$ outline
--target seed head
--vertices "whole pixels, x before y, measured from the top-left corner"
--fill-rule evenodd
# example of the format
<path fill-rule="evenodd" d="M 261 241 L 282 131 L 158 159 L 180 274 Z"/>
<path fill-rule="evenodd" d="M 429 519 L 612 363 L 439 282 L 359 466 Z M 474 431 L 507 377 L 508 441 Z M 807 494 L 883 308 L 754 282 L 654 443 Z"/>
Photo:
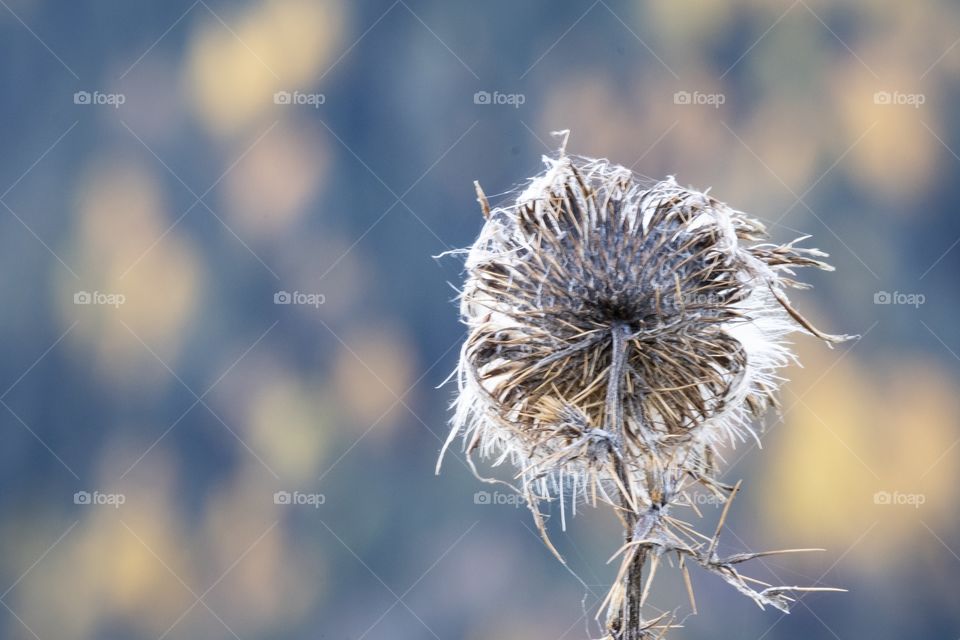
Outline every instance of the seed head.
<path fill-rule="evenodd" d="M 627 517 L 629 542 L 646 516 L 683 502 L 690 482 L 719 488 L 716 449 L 755 435 L 752 422 L 776 401 L 780 369 L 794 359 L 786 339 L 797 330 L 831 343 L 848 337 L 822 334 L 790 305 L 785 290 L 805 286 L 793 279 L 795 268 L 809 266 L 830 270 L 819 250 L 798 247 L 803 238 L 781 245 L 766 243 L 764 225 L 703 192 L 679 186 L 672 177 L 650 185 L 620 165 L 559 153 L 510 205 L 491 209 L 478 184 L 477 191 L 486 220 L 466 259 L 466 281 L 460 296 L 460 314 L 469 331 L 457 367 L 458 390 L 449 443 L 462 434 L 467 453 L 516 466 L 519 489 L 526 497 L 546 539 L 538 504 L 541 499 L 572 503 L 606 501 Z M 668 538 L 665 529 L 648 517 L 643 539 Z"/>
<path fill-rule="evenodd" d="M 511 206 L 490 210 L 483 197 L 487 219 L 466 260 L 467 279 L 461 295 L 461 316 L 470 333 L 460 355 L 453 433 L 462 433 L 472 448 L 498 460 L 509 459 L 522 470 L 523 484 L 545 498 L 570 480 L 582 497 L 598 483 L 616 483 L 613 456 L 619 453 L 636 497 L 646 504 L 666 499 L 685 473 L 711 474 L 714 448 L 753 433 L 751 421 L 773 403 L 781 379 L 776 372 L 793 358 L 784 338 L 799 329 L 831 342 L 844 338 L 820 333 L 791 307 L 784 289 L 803 286 L 792 279 L 794 267 L 811 266 L 829 270 L 820 251 L 795 246 L 763 244 L 764 225 L 705 193 L 678 186 L 672 177 L 647 187 L 626 168 L 603 161 L 562 155 L 556 159 L 544 158 L 548 169 L 532 181 Z"/>

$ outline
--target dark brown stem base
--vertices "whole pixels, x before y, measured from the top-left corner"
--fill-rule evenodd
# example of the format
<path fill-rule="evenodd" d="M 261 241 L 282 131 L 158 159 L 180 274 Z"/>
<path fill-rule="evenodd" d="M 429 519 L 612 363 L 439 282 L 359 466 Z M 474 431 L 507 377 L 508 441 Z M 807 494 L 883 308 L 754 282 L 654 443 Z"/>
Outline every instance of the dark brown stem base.
<path fill-rule="evenodd" d="M 641 609 L 641 602 L 643 587 L 642 571 L 646 558 L 646 552 L 642 550 L 636 553 L 626 577 L 626 597 L 623 605 L 624 617 L 628 625 L 621 631 L 620 640 L 642 640 L 648 636 L 643 629 L 643 619 Z"/>

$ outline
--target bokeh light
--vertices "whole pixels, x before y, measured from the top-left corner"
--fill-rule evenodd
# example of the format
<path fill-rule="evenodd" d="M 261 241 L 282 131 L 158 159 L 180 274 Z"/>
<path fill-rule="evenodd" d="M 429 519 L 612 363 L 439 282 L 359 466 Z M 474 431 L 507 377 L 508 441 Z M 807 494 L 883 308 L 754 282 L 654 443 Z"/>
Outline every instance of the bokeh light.
<path fill-rule="evenodd" d="M 0 638 L 471 638 L 581 638 L 613 576 L 607 560 L 619 544 L 617 523 L 586 507 L 564 532 L 553 518 L 549 531 L 569 563 L 561 566 L 540 543 L 526 509 L 476 498 L 491 487 L 477 482 L 455 449 L 435 477 L 455 383 L 440 387 L 453 367 L 462 336 L 455 300 L 462 256 L 433 257 L 472 242 L 481 225 L 473 179 L 499 204 L 558 147 L 552 131 L 571 128 L 569 151 L 614 160 L 654 179 L 671 174 L 763 220 L 777 241 L 804 235 L 829 252 L 837 273 L 814 275 L 815 291 L 796 294 L 822 328 L 863 337 L 832 350 L 798 335 L 801 366 L 789 366 L 779 415 L 770 414 L 762 440 L 725 450 L 728 482 L 745 481 L 722 545 L 732 548 L 824 547 L 827 551 L 762 563 L 758 578 L 845 587 L 850 593 L 805 597 L 789 618 L 757 609 L 706 576 L 694 577 L 702 614 L 687 619 L 685 586 L 667 581 L 653 605 L 679 608 L 684 638 L 959 637 L 960 537 L 956 491 L 960 475 L 960 329 L 956 323 L 960 225 L 951 208 L 960 187 L 960 125 L 954 115 L 960 68 L 960 9 L 948 0 L 861 3 L 668 0 L 538 4 L 298 0 L 180 1 L 131 6 L 11 0 L 0 3 L 3 156 L 0 160 L 0 260 L 5 346 L 0 382 Z"/>

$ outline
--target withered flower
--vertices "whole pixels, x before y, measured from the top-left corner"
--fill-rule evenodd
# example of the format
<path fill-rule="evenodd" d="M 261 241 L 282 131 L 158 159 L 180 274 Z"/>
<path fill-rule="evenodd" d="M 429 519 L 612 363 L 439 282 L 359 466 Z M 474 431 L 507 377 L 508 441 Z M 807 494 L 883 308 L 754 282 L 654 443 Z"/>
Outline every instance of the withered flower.
<path fill-rule="evenodd" d="M 470 464 L 475 453 L 497 465 L 507 461 L 517 468 L 517 490 L 524 495 L 546 544 L 560 557 L 547 536 L 540 502 L 558 500 L 563 515 L 566 503 L 608 503 L 626 527 L 620 571 L 606 601 L 606 637 L 619 640 L 653 637 L 671 625 L 666 616 L 646 621 L 640 611 L 661 556 L 673 553 L 687 579 L 685 562 L 695 561 L 759 603 L 786 610 L 795 587 L 752 588 L 734 567 L 759 553 L 720 558 L 716 554 L 717 535 L 705 537 L 672 514 L 679 507 L 692 505 L 689 492 L 698 484 L 728 504 L 737 490 L 720 482 L 717 449 L 756 436 L 752 422 L 776 401 L 780 369 L 795 359 L 785 338 L 798 330 L 830 343 L 848 338 L 823 334 L 793 308 L 784 291 L 805 286 L 794 279 L 794 268 L 809 266 L 829 270 L 820 251 L 797 246 L 804 237 L 782 245 L 765 243 L 764 225 L 705 193 L 680 186 L 672 178 L 650 185 L 620 165 L 568 155 L 562 150 L 510 205 L 491 209 L 478 184 L 477 193 L 487 222 L 466 257 L 466 281 L 460 297 L 462 319 L 470 332 L 460 354 L 453 426 L 444 450 L 461 434 Z M 640 580 L 648 562 L 651 574 Z"/>

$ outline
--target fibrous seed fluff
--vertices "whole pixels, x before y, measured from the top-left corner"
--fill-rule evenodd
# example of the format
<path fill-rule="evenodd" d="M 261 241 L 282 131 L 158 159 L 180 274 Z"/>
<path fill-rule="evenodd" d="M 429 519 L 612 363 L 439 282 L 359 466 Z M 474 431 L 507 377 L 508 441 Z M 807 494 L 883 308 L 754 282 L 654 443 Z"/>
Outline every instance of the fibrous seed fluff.
<path fill-rule="evenodd" d="M 737 490 L 720 482 L 718 449 L 756 436 L 752 423 L 776 402 L 780 369 L 795 359 L 785 338 L 797 330 L 831 343 L 848 338 L 821 333 L 792 307 L 785 290 L 805 286 L 794 279 L 796 267 L 830 269 L 819 250 L 799 247 L 803 237 L 783 245 L 766 243 L 764 225 L 705 193 L 679 186 L 673 177 L 650 185 L 620 165 L 568 155 L 563 148 L 509 205 L 492 209 L 477 184 L 477 193 L 486 221 L 476 242 L 466 253 L 466 281 L 460 296 L 461 317 L 468 330 L 456 373 L 458 388 L 448 447 L 459 434 L 472 469 L 475 453 L 497 465 L 509 461 L 517 470 L 514 486 L 526 499 L 545 542 L 559 558 L 547 535 L 541 502 L 558 500 L 562 519 L 566 505 L 609 503 L 625 526 L 618 578 L 604 603 L 606 639 L 625 640 L 656 637 L 672 625 L 668 614 L 647 621 L 641 611 L 661 556 L 675 555 L 689 585 L 686 567 L 691 561 L 720 576 L 762 607 L 768 604 L 785 611 L 797 587 L 754 588 L 735 566 L 759 553 L 718 558 L 715 547 L 726 509 L 713 537 L 701 535 L 673 512 L 692 503 L 689 492 L 698 485 L 728 504 Z"/>

